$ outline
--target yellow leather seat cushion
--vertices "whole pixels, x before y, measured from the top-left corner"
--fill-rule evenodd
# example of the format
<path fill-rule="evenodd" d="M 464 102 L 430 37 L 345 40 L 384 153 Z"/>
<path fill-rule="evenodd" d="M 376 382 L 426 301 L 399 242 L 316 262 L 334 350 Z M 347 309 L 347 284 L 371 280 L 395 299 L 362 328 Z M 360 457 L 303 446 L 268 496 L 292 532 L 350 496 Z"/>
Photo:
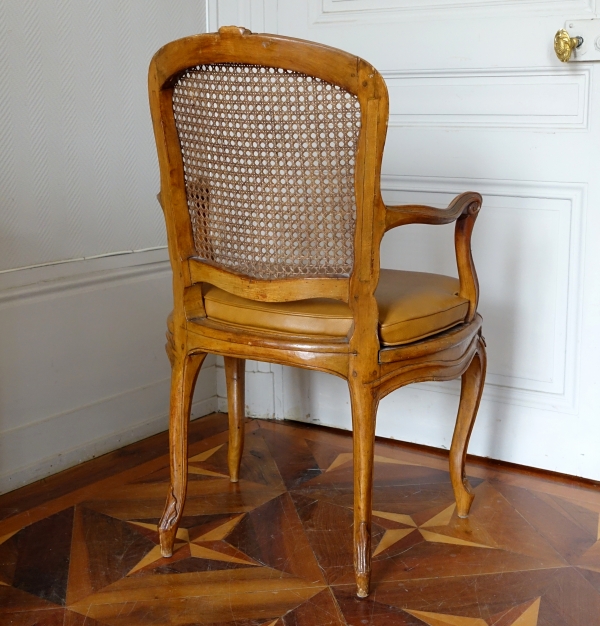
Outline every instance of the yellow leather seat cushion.
<path fill-rule="evenodd" d="M 457 279 L 441 275 L 418 272 L 382 269 L 376 295 L 379 311 L 379 329 L 381 343 L 386 346 L 410 343 L 440 332 L 461 323 L 467 314 L 468 300 L 458 296 L 459 284 Z M 203 289 L 207 318 L 246 328 L 312 336 L 345 337 L 352 326 L 352 316 L 348 305 L 340 301 L 329 299 L 316 299 L 279 303 L 258 302 L 233 295 L 211 285 L 205 285 Z"/>

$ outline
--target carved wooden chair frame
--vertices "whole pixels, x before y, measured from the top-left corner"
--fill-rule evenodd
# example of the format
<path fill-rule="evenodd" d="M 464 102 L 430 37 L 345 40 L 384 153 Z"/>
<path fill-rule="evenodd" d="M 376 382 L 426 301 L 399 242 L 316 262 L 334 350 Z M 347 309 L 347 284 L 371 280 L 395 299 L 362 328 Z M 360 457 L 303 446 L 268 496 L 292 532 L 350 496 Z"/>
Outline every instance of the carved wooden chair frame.
<path fill-rule="evenodd" d="M 377 70 L 361 58 L 323 45 L 281 36 L 253 34 L 239 27 L 224 27 L 217 33 L 189 37 L 167 44 L 154 55 L 149 70 L 150 105 L 159 159 L 161 183 L 159 198 L 165 215 L 173 277 L 174 307 L 168 323 L 168 351 L 172 365 L 170 408 L 171 485 L 159 529 L 162 554 L 170 557 L 183 510 L 187 485 L 187 431 L 194 385 L 203 361 L 208 353 L 224 356 L 226 370 L 230 429 L 228 458 L 231 481 L 238 482 L 244 435 L 244 362 L 246 358 L 328 372 L 348 381 L 352 411 L 354 471 L 354 558 L 358 597 L 369 594 L 371 563 L 371 514 L 376 410 L 381 398 L 403 386 L 414 382 L 462 378 L 460 405 L 450 452 L 450 473 L 459 516 L 466 517 L 474 497 L 464 473 L 466 450 L 482 393 L 486 363 L 485 346 L 481 333 L 481 317 L 477 314 L 478 284 L 471 254 L 471 234 L 482 201 L 479 193 L 462 193 L 445 210 L 424 206 L 384 206 L 380 191 L 380 171 L 388 118 L 388 95 L 386 85 Z M 361 123 L 355 162 L 356 221 L 353 270 L 348 277 L 297 277 L 262 281 L 211 265 L 198 258 L 190 222 L 182 156 L 172 104 L 174 86 L 184 70 L 203 64 L 245 63 L 292 70 L 335 84 L 359 98 Z M 379 280 L 381 239 L 387 230 L 406 224 L 447 224 L 455 221 L 455 244 L 461 295 L 470 303 L 463 323 L 437 335 L 406 345 L 382 348 L 378 334 L 378 308 L 374 293 Z M 354 319 L 347 338 L 296 337 L 257 330 L 252 333 L 206 318 L 201 283 L 209 283 L 235 295 L 266 302 L 283 302 L 319 297 L 338 299 L 348 304 Z"/>

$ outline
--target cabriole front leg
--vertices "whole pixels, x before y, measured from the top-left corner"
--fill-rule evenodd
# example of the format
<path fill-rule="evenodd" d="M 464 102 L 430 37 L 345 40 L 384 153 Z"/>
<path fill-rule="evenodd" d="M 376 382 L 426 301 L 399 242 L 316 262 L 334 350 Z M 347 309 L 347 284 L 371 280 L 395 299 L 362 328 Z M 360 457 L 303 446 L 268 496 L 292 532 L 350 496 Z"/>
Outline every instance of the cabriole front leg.
<path fill-rule="evenodd" d="M 182 356 L 174 354 L 172 370 L 170 404 L 170 424 L 169 428 L 170 446 L 170 463 L 171 481 L 165 509 L 159 524 L 159 532 L 161 552 L 164 557 L 172 557 L 174 540 L 183 511 L 187 486 L 188 433 L 188 424 L 190 417 L 192 398 L 197 377 L 206 353 Z"/>
<path fill-rule="evenodd" d="M 467 370 L 462 376 L 461 394 L 457 420 L 450 450 L 450 473 L 452 485 L 457 505 L 457 513 L 459 517 L 464 518 L 468 516 L 474 497 L 471 487 L 465 475 L 465 467 L 467 448 L 479 406 L 484 385 L 486 370 L 486 353 L 484 339 L 479 336 L 477 349 Z"/>

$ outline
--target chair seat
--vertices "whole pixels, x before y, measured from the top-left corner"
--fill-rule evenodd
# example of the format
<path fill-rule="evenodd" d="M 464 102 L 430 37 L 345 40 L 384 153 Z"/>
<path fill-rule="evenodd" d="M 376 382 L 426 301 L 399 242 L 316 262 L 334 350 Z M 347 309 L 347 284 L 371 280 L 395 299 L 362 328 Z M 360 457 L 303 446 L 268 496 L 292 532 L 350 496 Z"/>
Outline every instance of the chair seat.
<path fill-rule="evenodd" d="M 382 269 L 376 295 L 379 311 L 379 332 L 382 345 L 387 346 L 407 344 L 441 332 L 463 322 L 468 311 L 469 301 L 458 296 L 459 281 L 452 277 L 427 273 Z M 316 299 L 278 303 L 261 302 L 238 297 L 211 285 L 204 285 L 205 312 L 209 319 L 235 325 L 250 330 L 255 329 L 300 335 L 331 337 L 345 337 L 352 326 L 352 314 L 347 304 L 337 300 L 325 299 Z"/>

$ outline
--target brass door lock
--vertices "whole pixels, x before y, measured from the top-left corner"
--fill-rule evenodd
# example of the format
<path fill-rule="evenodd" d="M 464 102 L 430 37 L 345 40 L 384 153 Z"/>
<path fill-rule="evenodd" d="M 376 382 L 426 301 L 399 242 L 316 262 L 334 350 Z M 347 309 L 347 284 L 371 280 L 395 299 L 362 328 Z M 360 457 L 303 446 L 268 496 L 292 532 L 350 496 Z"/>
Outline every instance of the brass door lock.
<path fill-rule="evenodd" d="M 570 59 L 573 51 L 581 47 L 585 40 L 580 35 L 572 38 L 566 30 L 562 29 L 556 33 L 554 40 L 554 49 L 558 59 L 562 62 L 568 62 Z"/>

